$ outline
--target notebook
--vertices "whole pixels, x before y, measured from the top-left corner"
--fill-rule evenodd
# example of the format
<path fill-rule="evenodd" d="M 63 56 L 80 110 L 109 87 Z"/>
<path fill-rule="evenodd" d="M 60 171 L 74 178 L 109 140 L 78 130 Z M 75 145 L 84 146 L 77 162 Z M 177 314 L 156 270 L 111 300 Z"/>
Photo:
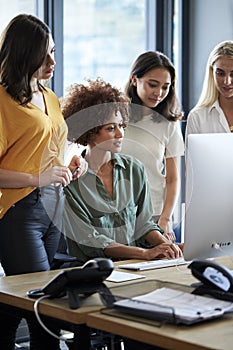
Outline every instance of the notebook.
<path fill-rule="evenodd" d="M 124 299 L 114 302 L 114 308 L 122 312 L 146 318 L 177 324 L 184 324 L 189 325 L 207 320 L 221 317 L 226 313 L 233 312 L 233 303 L 207 297 L 197 295 L 170 288 L 163 287 L 146 294 L 127 299 Z"/>

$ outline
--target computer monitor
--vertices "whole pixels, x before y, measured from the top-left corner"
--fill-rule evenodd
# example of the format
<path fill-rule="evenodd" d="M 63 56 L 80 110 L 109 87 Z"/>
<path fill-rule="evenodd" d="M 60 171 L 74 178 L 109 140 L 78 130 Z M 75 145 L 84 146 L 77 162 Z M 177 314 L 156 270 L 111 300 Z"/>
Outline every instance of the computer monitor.
<path fill-rule="evenodd" d="M 184 252 L 184 257 L 187 261 L 195 259 L 205 259 L 213 257 L 233 255 L 233 134 L 227 133 L 216 133 L 214 134 L 189 134 L 187 142 L 185 184 Z"/>

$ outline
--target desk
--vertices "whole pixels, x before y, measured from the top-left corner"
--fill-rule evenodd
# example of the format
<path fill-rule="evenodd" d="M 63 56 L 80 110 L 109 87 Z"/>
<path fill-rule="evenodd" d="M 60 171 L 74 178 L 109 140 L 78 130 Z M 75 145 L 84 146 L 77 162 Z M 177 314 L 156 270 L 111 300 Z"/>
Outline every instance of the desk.
<path fill-rule="evenodd" d="M 178 326 L 165 324 L 160 326 L 146 324 L 139 322 L 130 321 L 119 317 L 115 317 L 98 312 L 94 313 L 90 313 L 87 317 L 87 325 L 90 327 L 94 327 L 104 331 L 112 333 L 138 341 L 167 349 L 178 350 L 227 350 L 232 349 L 233 339 L 233 314 L 226 315 L 222 318 L 190 326 Z M 193 281 L 193 277 L 189 274 L 179 272 L 175 267 L 158 270 L 148 271 L 147 274 L 148 278 L 152 277 L 157 279 L 190 285 Z M 228 258 L 220 258 L 215 260 L 217 260 L 232 269 L 232 261 Z M 178 268 L 182 270 L 185 268 L 181 266 Z"/>
<path fill-rule="evenodd" d="M 228 350 L 232 348 L 233 338 L 232 327 L 233 329 L 233 319 L 231 318 L 212 321 L 210 323 L 189 327 L 164 326 L 157 328 L 139 323 L 127 321 L 119 318 L 103 315 L 99 312 L 103 305 L 97 293 L 82 300 L 81 301 L 81 308 L 74 310 L 70 309 L 68 303 L 68 299 L 55 299 L 43 300 L 40 304 L 39 309 L 39 313 L 68 323 L 77 328 L 82 327 L 82 332 L 76 334 L 77 348 L 84 350 L 89 349 L 89 340 L 87 336 L 88 327 L 87 326 L 134 339 L 140 341 L 160 346 L 166 346 L 170 349 L 177 349 L 194 350 L 201 349 L 205 350 L 210 349 L 215 349 Z M 19 310 L 33 312 L 34 300 L 27 297 L 26 292 L 30 290 L 42 287 L 60 271 L 58 270 L 3 277 L 0 278 L 0 303 L 13 306 Z M 154 279 L 188 285 L 197 280 L 191 274 L 190 270 L 186 268 L 186 264 L 181 266 L 138 272 L 137 273 L 147 276 L 144 280 Z M 228 267 L 231 262 L 230 259 L 223 259 L 219 260 Z M 216 347 L 207 347 L 203 345 L 210 341 Z M 105 283 L 110 288 L 119 284 L 107 282 Z M 121 285 L 127 287 L 132 281 L 121 283 Z M 141 283 L 143 279 L 137 280 Z M 224 348 L 223 344 L 227 344 Z M 116 268 L 119 263 L 116 263 Z M 195 331 L 198 332 L 195 336 Z"/>
<path fill-rule="evenodd" d="M 98 294 L 95 294 L 85 299 L 81 300 L 81 308 L 74 310 L 70 309 L 68 303 L 68 299 L 48 299 L 41 302 L 39 306 L 39 313 L 68 323 L 68 324 L 73 326 L 74 331 L 77 342 L 77 348 L 82 350 L 89 349 L 88 327 L 86 327 L 87 315 L 100 310 L 103 306 Z M 30 298 L 26 295 L 27 291 L 42 287 L 56 275 L 61 271 L 58 270 L 51 271 L 47 271 L 4 277 L 0 277 L 0 303 L 13 306 L 22 314 L 25 312 L 33 312 L 34 300 Z M 154 278 L 174 282 L 186 283 L 186 277 L 185 273 L 181 273 L 174 267 L 170 269 L 168 268 L 139 272 L 138 273 L 146 276 L 146 279 Z M 120 284 L 117 283 L 105 282 L 109 288 Z M 186 267 L 181 265 L 180 269 L 186 272 Z M 120 285 L 127 285 L 133 281 L 125 282 Z M 117 268 L 119 263 L 115 263 Z M 95 324 L 93 328 L 97 328 Z"/>
<path fill-rule="evenodd" d="M 88 327 L 85 326 L 87 314 L 91 312 L 99 310 L 103 305 L 98 294 L 94 294 L 91 296 L 81 300 L 81 308 L 74 310 L 70 309 L 68 303 L 68 299 L 47 299 L 42 301 L 39 305 L 39 313 L 61 321 L 67 323 L 67 325 L 72 326 L 72 330 L 75 334 L 75 343 L 77 343 L 77 349 L 90 349 L 89 344 Z M 0 278 L 0 303 L 13 306 L 22 316 L 26 313 L 31 312 L 35 312 L 33 308 L 35 300 L 30 298 L 26 295 L 27 291 L 42 287 L 56 275 L 61 271 L 55 270 L 53 271 L 48 271 L 26 274 L 3 277 Z"/>
<path fill-rule="evenodd" d="M 4 277 L 0 277 L 0 303 L 14 306 L 24 310 L 33 311 L 34 299 L 29 298 L 26 294 L 29 290 L 43 287 L 49 281 L 62 270 L 55 270 L 51 271 L 47 271 L 18 275 Z M 39 313 L 75 324 L 81 324 L 86 322 L 87 313 L 98 311 L 103 305 L 97 293 L 81 301 L 81 308 L 74 310 L 69 308 L 67 299 L 55 299 L 43 300 L 40 305 Z M 186 270 L 186 265 L 182 265 L 177 269 L 174 267 L 138 272 L 133 272 L 138 274 L 145 275 L 147 279 L 155 279 L 186 284 L 187 284 L 187 276 L 189 276 L 189 283 L 195 281 L 190 272 Z M 118 283 L 106 282 L 106 286 L 111 287 L 118 285 Z M 133 282 L 131 281 L 121 283 L 121 285 L 127 285 Z M 121 262 L 115 264 L 116 268 Z M 142 279 L 137 280 L 142 282 Z M 129 261 L 125 261 L 127 264 Z M 130 260 L 131 262 L 135 260 Z"/>

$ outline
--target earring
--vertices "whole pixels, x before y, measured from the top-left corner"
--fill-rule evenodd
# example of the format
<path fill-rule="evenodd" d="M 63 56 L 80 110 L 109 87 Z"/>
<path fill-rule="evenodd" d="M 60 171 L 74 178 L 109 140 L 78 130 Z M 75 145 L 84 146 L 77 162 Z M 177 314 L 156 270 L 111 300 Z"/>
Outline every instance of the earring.
<path fill-rule="evenodd" d="M 135 76 L 132 76 L 131 79 L 131 84 L 136 87 L 137 85 L 137 81 Z"/>

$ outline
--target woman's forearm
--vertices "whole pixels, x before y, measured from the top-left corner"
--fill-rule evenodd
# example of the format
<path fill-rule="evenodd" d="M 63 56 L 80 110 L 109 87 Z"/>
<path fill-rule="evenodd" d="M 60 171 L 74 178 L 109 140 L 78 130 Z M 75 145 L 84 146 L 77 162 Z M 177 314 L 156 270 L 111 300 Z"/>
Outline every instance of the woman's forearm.
<path fill-rule="evenodd" d="M 182 252 L 178 246 L 170 242 L 165 238 L 157 231 L 152 231 L 153 233 L 157 232 L 156 237 L 157 235 L 157 245 L 149 249 L 146 249 L 138 247 L 130 246 L 126 246 L 121 244 L 115 243 L 110 244 L 104 251 L 105 255 L 110 258 L 129 259 L 152 260 L 161 257 L 165 257 L 169 259 L 173 258 L 177 258 L 182 256 Z"/>
<path fill-rule="evenodd" d="M 144 249 L 139 247 L 131 246 L 127 246 L 122 244 L 116 243 L 111 243 L 106 249 L 105 247 L 104 253 L 107 257 L 111 258 L 128 259 L 143 259 L 143 257 Z"/>
<path fill-rule="evenodd" d="M 0 169 L 0 188 L 16 188 L 33 187 L 37 187 L 39 182 L 38 177 L 38 175 L 35 175 L 21 172 L 8 170 L 4 169 Z"/>
<path fill-rule="evenodd" d="M 68 167 L 60 166 L 55 166 L 39 174 L 32 174 L 14 171 L 4 169 L 0 168 L 0 188 L 14 188 L 37 187 L 41 187 L 46 186 L 52 184 L 61 184 L 66 187 L 70 182 L 72 180 L 72 176 L 71 172 Z"/>
<path fill-rule="evenodd" d="M 177 167 L 178 167 L 178 162 L 176 158 L 168 158 L 166 161 L 166 186 L 164 204 L 163 209 L 160 216 L 165 220 L 169 221 L 170 220 L 172 215 L 177 201 L 179 186 L 179 179 Z"/>

